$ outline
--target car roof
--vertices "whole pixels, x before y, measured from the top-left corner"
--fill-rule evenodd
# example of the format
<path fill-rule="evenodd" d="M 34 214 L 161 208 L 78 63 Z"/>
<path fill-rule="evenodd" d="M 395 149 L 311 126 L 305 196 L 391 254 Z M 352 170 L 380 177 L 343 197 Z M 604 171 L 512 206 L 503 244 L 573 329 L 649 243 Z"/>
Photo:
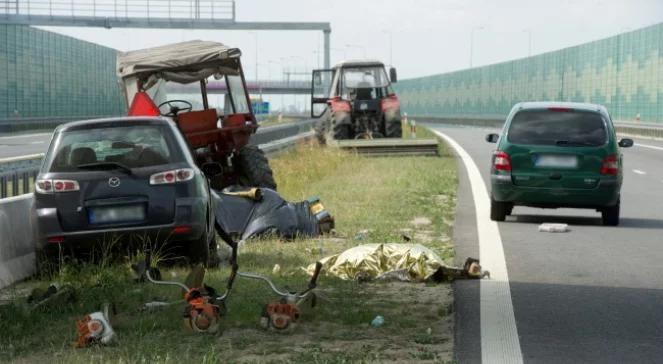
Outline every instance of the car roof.
<path fill-rule="evenodd" d="M 377 66 L 384 67 L 384 63 L 378 60 L 374 59 L 366 59 L 362 60 L 345 60 L 338 63 L 333 67 L 335 68 L 350 67 L 373 66 Z"/>
<path fill-rule="evenodd" d="M 514 109 L 522 110 L 545 109 L 558 107 L 559 108 L 567 108 L 577 110 L 601 112 L 608 114 L 607 110 L 603 105 L 588 103 L 569 102 L 547 101 L 538 101 L 536 102 L 522 102 L 515 105 Z"/>
<path fill-rule="evenodd" d="M 125 116 L 119 117 L 94 119 L 74 121 L 59 125 L 55 130 L 55 132 L 100 127 L 119 126 L 142 125 L 172 125 L 173 123 L 171 119 L 166 117 Z"/>

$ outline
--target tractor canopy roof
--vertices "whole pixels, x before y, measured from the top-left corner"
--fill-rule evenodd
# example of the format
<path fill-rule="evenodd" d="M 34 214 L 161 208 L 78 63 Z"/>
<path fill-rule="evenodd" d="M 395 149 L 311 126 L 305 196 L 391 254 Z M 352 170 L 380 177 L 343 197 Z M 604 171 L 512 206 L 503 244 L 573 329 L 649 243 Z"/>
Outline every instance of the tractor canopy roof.
<path fill-rule="evenodd" d="M 117 59 L 117 73 L 120 79 L 126 82 L 129 78 L 136 78 L 143 83 L 151 84 L 159 80 L 170 81 L 184 84 L 202 80 L 215 75 L 239 75 L 240 67 L 238 60 L 242 52 L 237 48 L 232 48 L 217 42 L 195 40 L 175 44 L 121 53 Z"/>

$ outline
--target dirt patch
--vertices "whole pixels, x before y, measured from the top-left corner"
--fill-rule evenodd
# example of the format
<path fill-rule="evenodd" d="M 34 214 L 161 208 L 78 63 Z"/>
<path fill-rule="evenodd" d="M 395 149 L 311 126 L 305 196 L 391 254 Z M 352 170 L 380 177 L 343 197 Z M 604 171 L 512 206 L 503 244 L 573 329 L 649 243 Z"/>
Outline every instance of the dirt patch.
<path fill-rule="evenodd" d="M 367 303 L 376 307 L 375 315 L 382 315 L 385 320 L 384 326 L 372 327 L 368 322 L 352 326 L 345 325 L 339 322 L 315 321 L 315 312 L 307 313 L 314 316 L 300 323 L 291 334 L 282 334 L 260 330 L 228 329 L 219 340 L 220 347 L 232 348 L 232 357 L 237 358 L 237 363 L 263 363 L 267 362 L 284 363 L 325 362 L 333 358 L 337 360 L 341 358 L 351 361 L 390 363 L 431 363 L 448 362 L 452 360 L 453 342 L 453 317 L 451 310 L 453 299 L 450 285 L 433 285 L 396 282 L 374 283 L 360 285 L 363 291 L 371 297 Z M 245 342 L 248 337 L 252 342 Z M 253 345 L 254 341 L 260 345 Z"/>
<path fill-rule="evenodd" d="M 432 222 L 429 218 L 425 217 L 416 217 L 410 221 L 410 224 L 414 225 L 415 227 L 419 227 L 431 225 L 433 223 Z"/>

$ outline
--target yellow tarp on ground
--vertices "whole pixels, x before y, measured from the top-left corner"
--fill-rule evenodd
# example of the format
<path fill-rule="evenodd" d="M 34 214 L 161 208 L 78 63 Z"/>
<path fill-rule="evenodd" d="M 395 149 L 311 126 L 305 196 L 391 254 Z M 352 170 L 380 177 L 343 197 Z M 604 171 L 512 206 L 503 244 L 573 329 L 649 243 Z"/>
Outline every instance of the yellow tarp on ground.
<path fill-rule="evenodd" d="M 389 244 L 368 244 L 355 247 L 338 254 L 324 258 L 320 261 L 323 265 L 323 271 L 328 275 L 332 275 L 347 280 L 353 280 L 361 276 L 367 276 L 374 278 L 389 272 L 400 271 L 406 272 L 411 281 L 425 281 L 441 267 L 445 266 L 441 258 L 430 249 L 418 244 L 405 244 L 391 243 Z M 315 268 L 315 263 L 306 268 L 311 275 Z"/>

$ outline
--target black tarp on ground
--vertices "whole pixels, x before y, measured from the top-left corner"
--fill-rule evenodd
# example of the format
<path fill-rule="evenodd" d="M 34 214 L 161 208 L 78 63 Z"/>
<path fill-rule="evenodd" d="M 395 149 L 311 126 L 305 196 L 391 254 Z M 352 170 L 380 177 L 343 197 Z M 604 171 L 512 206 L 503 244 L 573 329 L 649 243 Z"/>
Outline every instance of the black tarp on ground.
<path fill-rule="evenodd" d="M 258 201 L 249 198 L 226 194 L 220 191 L 211 191 L 215 202 L 215 209 L 216 221 L 220 228 L 229 234 L 239 236 L 240 241 L 267 234 L 273 234 L 287 239 L 291 239 L 297 236 L 318 236 L 326 228 L 322 229 L 318 219 L 311 211 L 309 200 L 293 203 L 286 201 L 276 192 L 270 189 L 261 188 L 262 198 Z M 237 191 L 237 188 L 230 187 L 224 192 Z"/>

